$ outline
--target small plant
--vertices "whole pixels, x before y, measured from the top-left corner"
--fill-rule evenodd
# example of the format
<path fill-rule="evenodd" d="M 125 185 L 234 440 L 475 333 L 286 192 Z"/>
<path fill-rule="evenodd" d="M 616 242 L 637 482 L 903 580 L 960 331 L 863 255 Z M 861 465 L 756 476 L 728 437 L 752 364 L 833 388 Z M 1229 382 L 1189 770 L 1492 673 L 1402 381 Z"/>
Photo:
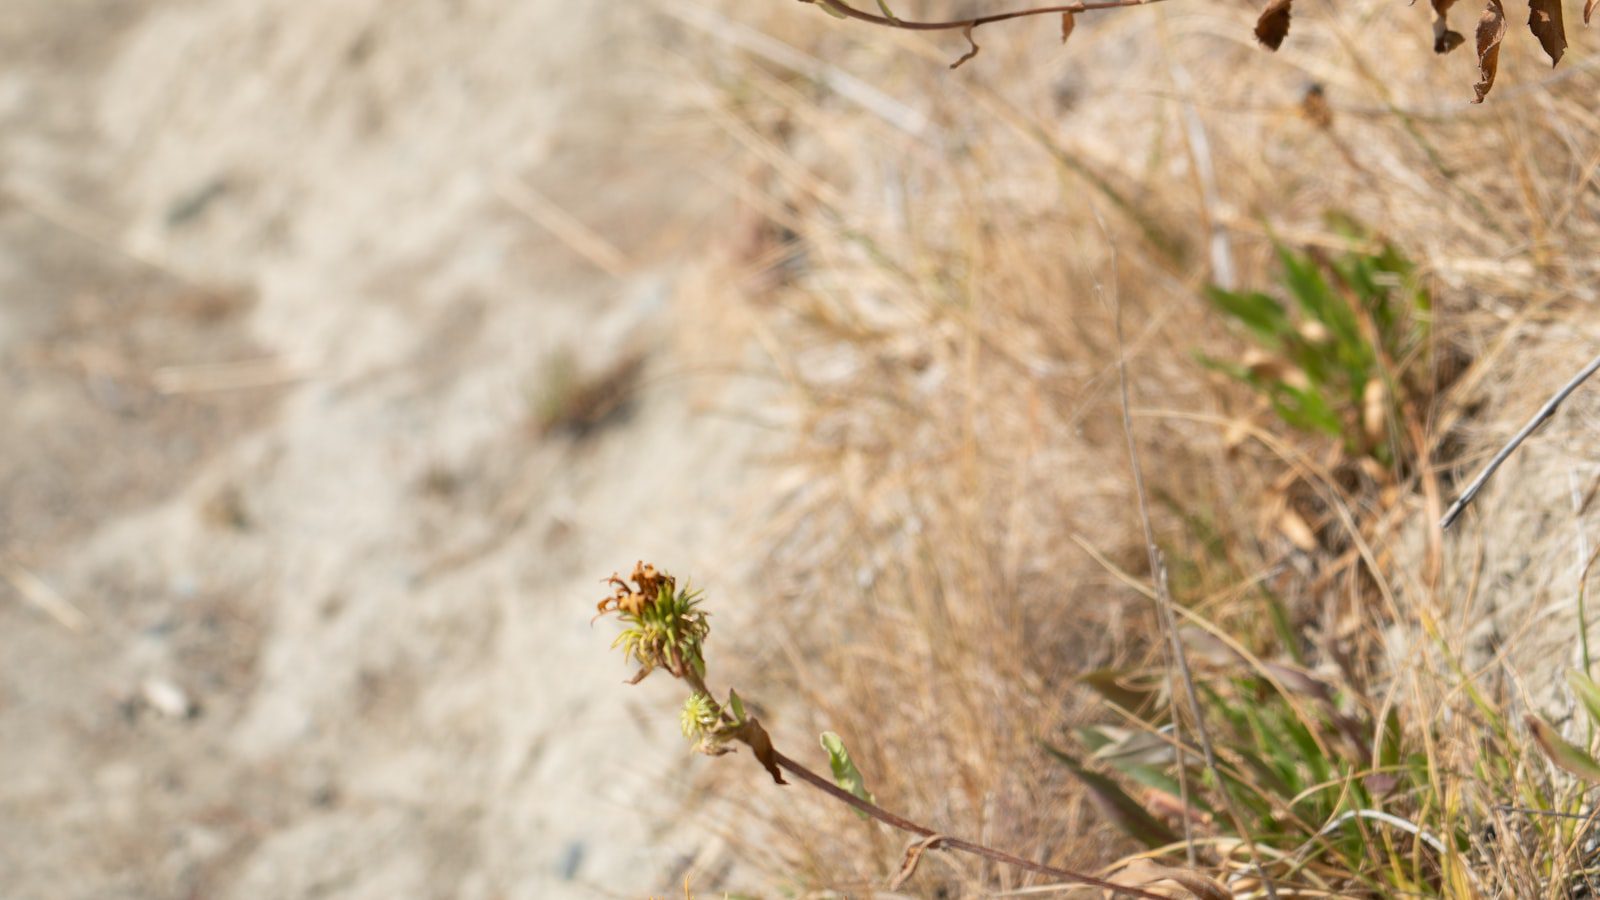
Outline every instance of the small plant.
<path fill-rule="evenodd" d="M 1235 292 L 1212 286 L 1206 296 L 1228 318 L 1243 329 L 1256 345 L 1254 352 L 1238 363 L 1202 357 L 1205 364 L 1253 388 L 1270 402 L 1277 415 L 1289 426 L 1340 440 L 1351 456 L 1369 455 L 1386 465 L 1398 459 L 1402 438 L 1393 426 L 1408 401 L 1421 392 L 1405 373 L 1426 347 L 1433 303 L 1410 262 L 1392 246 L 1384 245 L 1375 252 L 1353 249 L 1336 258 L 1299 252 L 1279 243 L 1276 247 L 1281 268 L 1279 298 L 1264 292 Z"/>
<path fill-rule="evenodd" d="M 644 369 L 645 356 L 638 352 L 626 352 L 612 364 L 589 375 L 580 370 L 579 360 L 571 351 L 563 349 L 551 355 L 541 367 L 537 382 L 528 393 L 534 430 L 541 436 L 566 434 L 576 438 L 583 438 L 625 413 Z"/>
<path fill-rule="evenodd" d="M 718 701 L 706 682 L 704 643 L 710 634 L 707 612 L 701 608 L 701 594 L 678 586 L 673 577 L 641 562 L 627 579 L 615 574 L 607 580 L 613 592 L 599 603 L 597 617 L 615 613 L 625 629 L 612 643 L 623 650 L 626 659 L 640 666 L 628 683 L 635 684 L 659 669 L 686 683 L 691 690 L 679 714 L 683 732 L 701 753 L 718 756 L 734 752 L 736 744 L 744 744 L 779 785 L 786 785 L 786 772 L 867 817 L 920 837 L 908 849 L 892 890 L 913 876 L 922 854 L 937 849 L 960 851 L 1071 883 L 1103 888 L 1117 895 L 1165 900 L 1167 895 L 1073 871 L 1056 868 L 969 841 L 943 835 L 926 826 L 892 813 L 878 805 L 840 737 L 828 731 L 820 737 L 837 784 L 778 751 L 760 722 L 748 712 L 739 694 L 730 688 L 724 701 Z M 1152 871 L 1149 882 L 1174 881 L 1201 895 L 1228 897 L 1221 887 L 1194 872 L 1162 868 Z"/>
<path fill-rule="evenodd" d="M 1174 843 L 1173 830 L 1147 810 L 1187 811 L 1191 830 L 1229 840 L 1208 844 L 1224 848 L 1248 840 L 1269 850 L 1274 878 L 1292 884 L 1384 895 L 1438 885 L 1444 872 L 1466 868 L 1461 856 L 1468 844 L 1463 825 L 1435 834 L 1411 823 L 1432 797 L 1427 756 L 1408 750 L 1397 712 L 1391 711 L 1379 721 L 1367 711 L 1381 705 L 1335 687 L 1298 667 L 1273 663 L 1248 664 L 1242 656 L 1232 668 L 1241 670 L 1198 681 L 1220 765 L 1213 771 L 1204 765 L 1199 750 L 1171 739 L 1162 705 L 1151 703 L 1123 713 L 1133 717 L 1135 728 L 1103 726 L 1078 729 L 1077 736 L 1091 762 L 1107 766 L 1144 788 L 1144 801 L 1136 800 L 1111 779 L 1094 773 L 1064 751 L 1051 747 L 1049 751 L 1087 784 L 1099 804 L 1122 811 L 1112 819 L 1131 835 L 1154 848 Z M 1128 688 L 1148 680 L 1147 693 L 1153 699 L 1160 676 L 1111 678 L 1101 672 L 1100 685 L 1121 684 L 1125 700 Z M 1228 808 L 1239 811 L 1238 821 L 1220 812 Z"/>
<path fill-rule="evenodd" d="M 1046 744 L 1045 749 L 1083 783 L 1108 820 L 1148 848 L 1153 859 L 1199 849 L 1199 865 L 1237 873 L 1225 880 L 1237 892 L 1257 882 L 1243 848 L 1258 847 L 1277 890 L 1361 897 L 1585 896 L 1600 869 L 1600 837 L 1590 793 L 1600 782 L 1600 764 L 1590 750 L 1600 729 L 1600 687 L 1581 670 L 1568 671 L 1567 684 L 1588 718 L 1565 733 L 1538 715 L 1524 715 L 1520 730 L 1441 644 L 1434 649 L 1447 663 L 1435 716 L 1408 722 L 1408 706 L 1384 691 L 1372 691 L 1289 664 L 1273 662 L 1203 634 L 1186 639 L 1206 661 L 1195 678 L 1218 765 L 1211 767 L 1193 739 L 1176 732 L 1163 668 L 1092 672 L 1082 679 L 1115 715 L 1115 723 L 1076 728 L 1077 752 Z"/>

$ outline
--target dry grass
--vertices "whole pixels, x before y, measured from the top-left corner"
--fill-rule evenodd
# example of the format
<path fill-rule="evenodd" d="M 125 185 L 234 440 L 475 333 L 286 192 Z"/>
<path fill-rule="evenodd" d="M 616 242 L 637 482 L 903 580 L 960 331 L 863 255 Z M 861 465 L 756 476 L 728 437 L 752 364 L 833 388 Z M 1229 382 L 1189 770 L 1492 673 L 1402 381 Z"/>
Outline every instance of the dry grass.
<path fill-rule="evenodd" d="M 721 280 L 729 315 L 745 323 L 788 391 L 798 486 L 772 522 L 769 625 L 746 639 L 739 688 L 774 705 L 772 736 L 794 755 L 823 728 L 843 734 L 881 803 L 941 828 L 1053 864 L 1095 868 L 1131 850 L 1038 744 L 1110 715 L 1079 679 L 1099 668 L 1160 672 L 1158 633 L 1119 417 L 1111 291 L 1122 298 L 1138 442 L 1179 600 L 1195 617 L 1264 659 L 1302 660 L 1337 688 L 1347 711 L 1381 723 L 1393 709 L 1426 774 L 1414 795 L 1385 806 L 1464 842 L 1441 861 L 1399 833 L 1363 828 L 1369 856 L 1412 861 L 1405 871 L 1291 873 L 1288 882 L 1362 894 L 1561 895 L 1580 843 L 1570 821 L 1492 812 L 1498 803 L 1578 811 L 1577 787 L 1530 752 L 1518 722 L 1528 708 L 1561 714 L 1566 698 L 1518 675 L 1572 645 L 1570 540 L 1588 512 L 1559 505 L 1592 487 L 1595 467 L 1574 446 L 1544 469 L 1507 470 L 1506 483 L 1561 479 L 1559 489 L 1496 493 L 1478 520 L 1446 539 L 1433 528 L 1453 483 L 1592 350 L 1600 197 L 1590 181 L 1600 163 L 1596 40 L 1584 32 L 1553 76 L 1525 40 L 1509 46 L 1489 104 L 1470 108 L 1468 56 L 1432 57 L 1426 12 L 1378 2 L 1308 7 L 1279 55 L 1253 48 L 1247 7 L 1191 1 L 1082 20 L 1065 51 L 1043 25 L 996 26 L 980 37 L 984 53 L 954 76 L 945 70 L 960 44 L 841 24 L 797 3 L 727 4 L 675 12 L 695 49 L 684 68 L 737 151 L 704 173 L 745 198 L 757 221 Z M 1438 301 L 1431 360 L 1466 371 L 1426 407 L 1403 411 L 1411 458 L 1388 471 L 1362 470 L 1328 442 L 1289 431 L 1250 395 L 1198 366 L 1193 353 L 1238 354 L 1246 348 L 1200 296 L 1204 284 L 1271 285 L 1271 234 L 1296 247 L 1335 249 L 1346 243 L 1322 223 L 1331 210 L 1362 221 L 1417 261 Z M 774 883 L 859 894 L 883 885 L 898 867 L 903 840 L 801 794 L 758 787 L 753 772 L 730 829 Z M 1024 884 L 1015 873 L 937 855 L 911 886 L 919 894 L 992 893 Z M 1494 583 L 1516 554 L 1549 566 L 1527 595 L 1506 598 Z M 1302 93 L 1314 81 L 1330 104 L 1331 124 L 1301 114 Z M 1277 640 L 1264 594 L 1280 598 L 1298 643 Z M 1285 531 L 1283 509 L 1299 509 L 1312 543 Z M 923 3 L 930 15 L 975 4 Z M 1240 858 L 1201 862 L 1238 874 Z"/>

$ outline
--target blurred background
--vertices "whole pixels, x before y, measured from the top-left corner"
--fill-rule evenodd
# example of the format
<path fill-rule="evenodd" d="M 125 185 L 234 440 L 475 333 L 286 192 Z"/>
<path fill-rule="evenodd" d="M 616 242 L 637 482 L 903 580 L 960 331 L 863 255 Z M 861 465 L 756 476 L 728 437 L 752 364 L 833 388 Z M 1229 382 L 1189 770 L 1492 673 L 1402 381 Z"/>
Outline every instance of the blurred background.
<path fill-rule="evenodd" d="M 749 759 L 692 757 L 676 732 L 679 694 L 663 675 L 630 689 L 607 622 L 590 624 L 606 576 L 646 559 L 709 591 L 713 681 L 754 699 L 779 745 L 815 755 L 818 730 L 842 732 L 886 805 L 1033 857 L 1094 867 L 1129 849 L 1037 742 L 1097 714 L 1078 677 L 1154 653 L 1145 546 L 1129 475 L 1114 361 L 1125 350 L 1157 523 L 1184 596 L 1246 643 L 1273 627 L 1231 584 L 1267 585 L 1284 602 L 1275 624 L 1365 670 L 1398 671 L 1420 608 L 1464 650 L 1518 668 L 1516 696 L 1537 703 L 1583 632 L 1565 613 L 1589 574 L 1571 561 L 1587 540 L 1598 406 L 1581 395 L 1507 471 L 1470 539 L 1445 545 L 1430 525 L 1454 484 L 1594 353 L 1600 214 L 1596 39 L 1572 18 L 1572 49 L 1554 72 L 1515 15 L 1489 102 L 1472 107 L 1473 48 L 1435 56 L 1432 11 L 1393 2 L 1303 3 L 1278 54 L 1255 45 L 1253 7 L 1207 0 L 1079 17 L 1067 46 L 1052 18 L 980 29 L 981 54 L 952 73 L 966 41 L 844 23 L 794 0 L 610 3 L 543 0 L 8 0 L 0 24 L 0 772 L 0 894 L 9 897 L 582 897 L 721 893 L 857 896 L 882 888 L 905 843 L 769 782 Z M 1329 254 L 1382 241 L 1396 246 L 1432 292 L 1426 384 L 1394 409 L 1411 461 L 1378 453 L 1358 402 L 1305 433 L 1227 366 L 1271 374 L 1245 332 L 1207 300 L 1207 287 L 1276 292 L 1274 243 Z M 978 896 L 1023 885 L 1019 874 L 939 858 L 905 896 Z M 899 14 L 957 18 L 995 3 L 901 0 Z"/>
<path fill-rule="evenodd" d="M 693 366 L 670 366 L 679 267 L 700 252 L 720 199 L 684 172 L 706 147 L 663 113 L 656 24 L 613 3 L 219 3 L 22 1 L 0 15 L 0 663 L 0 894 L 9 897 L 563 896 L 667 884 L 656 868 L 693 849 L 654 842 L 649 773 L 687 764 L 675 743 L 643 742 L 640 730 L 676 739 L 673 715 L 642 725 L 617 690 L 628 671 L 605 651 L 612 635 L 588 624 L 606 575 L 645 556 L 689 563 L 732 555 L 744 455 L 758 443 L 756 428 L 710 411 L 715 393 Z M 607 382 L 583 398 L 574 381 Z"/>

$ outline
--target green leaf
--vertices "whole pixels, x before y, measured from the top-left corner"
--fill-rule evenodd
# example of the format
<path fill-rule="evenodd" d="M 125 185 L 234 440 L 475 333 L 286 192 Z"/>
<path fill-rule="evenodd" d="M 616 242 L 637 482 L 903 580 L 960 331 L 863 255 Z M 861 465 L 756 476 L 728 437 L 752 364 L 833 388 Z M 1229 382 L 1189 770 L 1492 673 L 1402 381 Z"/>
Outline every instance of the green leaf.
<path fill-rule="evenodd" d="M 1398 710 L 1391 708 L 1385 718 L 1379 746 L 1379 757 L 1377 762 L 1380 767 L 1394 767 L 1400 765 L 1402 750 L 1402 734 Z"/>
<path fill-rule="evenodd" d="M 821 733 L 820 743 L 829 756 L 830 766 L 836 782 L 840 787 L 860 799 L 870 803 L 875 803 L 874 797 L 865 789 L 864 779 L 850 756 L 839 735 L 830 731 Z M 865 814 L 856 809 L 857 816 L 866 818 Z"/>
<path fill-rule="evenodd" d="M 828 0 L 815 0 L 815 4 L 828 14 L 839 19 L 847 19 L 847 16 L 829 3 Z"/>
<path fill-rule="evenodd" d="M 1567 672 L 1567 679 L 1574 692 L 1588 713 L 1593 723 L 1600 726 L 1600 686 L 1581 671 L 1574 669 Z"/>
<path fill-rule="evenodd" d="M 1243 383 L 1259 389 L 1259 385 L 1246 367 L 1238 364 L 1224 361 L 1198 352 L 1195 357 L 1200 364 L 1206 368 L 1220 373 Z"/>
<path fill-rule="evenodd" d="M 1079 740 L 1091 753 L 1116 743 L 1116 737 L 1107 734 L 1099 728 L 1094 726 L 1088 726 L 1074 730 Z"/>
<path fill-rule="evenodd" d="M 1168 794 L 1172 797 L 1181 800 L 1183 788 L 1178 779 L 1164 770 L 1155 766 L 1140 764 L 1112 764 L 1115 768 L 1134 782 L 1149 788 Z M 1190 804 L 1208 814 L 1215 814 L 1215 810 L 1198 791 L 1198 778 L 1191 780 Z"/>
<path fill-rule="evenodd" d="M 1327 327 L 1340 344 L 1360 343 L 1360 335 L 1353 315 L 1347 304 L 1335 295 L 1315 263 L 1311 258 L 1296 253 L 1286 246 L 1278 245 L 1278 252 L 1284 271 L 1285 284 L 1291 294 L 1306 312 Z"/>
<path fill-rule="evenodd" d="M 1524 721 L 1542 751 L 1557 767 L 1585 781 L 1600 783 L 1600 765 L 1585 751 L 1561 737 L 1554 727 L 1537 716 L 1526 715 Z"/>
<path fill-rule="evenodd" d="M 1177 842 L 1179 838 L 1172 830 L 1153 816 L 1111 779 L 1085 769 L 1071 756 L 1047 743 L 1042 743 L 1043 748 L 1063 764 L 1088 787 L 1091 797 L 1104 814 L 1126 833 L 1150 847 L 1157 847 Z"/>
<path fill-rule="evenodd" d="M 741 699 L 734 689 L 730 688 L 728 704 L 732 712 L 737 723 L 743 723 L 746 718 L 746 711 Z"/>
<path fill-rule="evenodd" d="M 1239 293 L 1212 286 L 1207 289 L 1206 296 L 1216 306 L 1256 334 L 1267 345 L 1276 347 L 1282 335 L 1291 331 L 1292 327 L 1282 305 L 1269 295 L 1259 292 Z"/>
<path fill-rule="evenodd" d="M 1301 389 L 1280 381 L 1272 384 L 1271 402 L 1275 410 L 1286 423 L 1303 430 L 1320 432 L 1336 437 L 1341 434 L 1341 424 L 1339 418 L 1321 394 L 1314 389 Z"/>

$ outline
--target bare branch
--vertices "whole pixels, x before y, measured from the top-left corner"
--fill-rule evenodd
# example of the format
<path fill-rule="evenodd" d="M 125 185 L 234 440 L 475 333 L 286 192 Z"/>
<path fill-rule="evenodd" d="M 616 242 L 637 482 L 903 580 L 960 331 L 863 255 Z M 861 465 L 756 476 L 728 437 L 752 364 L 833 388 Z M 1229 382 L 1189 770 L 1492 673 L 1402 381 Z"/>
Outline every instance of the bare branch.
<path fill-rule="evenodd" d="M 1599 355 L 1548 400 L 1525 426 L 1499 451 L 1473 480 L 1446 512 L 1440 522 L 1440 529 L 1447 531 L 1471 503 L 1495 472 L 1528 437 L 1555 414 L 1562 402 L 1600 368 Z"/>

